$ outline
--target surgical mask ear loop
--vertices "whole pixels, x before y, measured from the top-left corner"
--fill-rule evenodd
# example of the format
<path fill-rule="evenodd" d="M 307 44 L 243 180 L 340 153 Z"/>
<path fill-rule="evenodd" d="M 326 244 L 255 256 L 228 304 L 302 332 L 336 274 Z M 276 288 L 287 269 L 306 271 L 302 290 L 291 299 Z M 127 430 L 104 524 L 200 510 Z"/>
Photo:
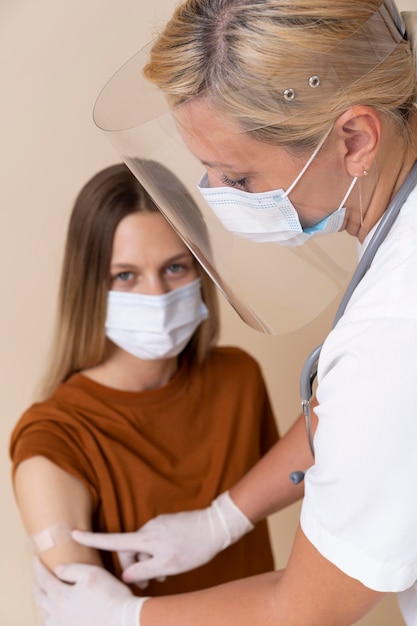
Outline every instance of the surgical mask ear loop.
<path fill-rule="evenodd" d="M 291 192 L 299 181 L 314 159 L 322 147 L 333 129 L 333 124 L 323 137 L 304 166 L 291 185 L 286 190 L 283 195 L 287 197 Z"/>
<path fill-rule="evenodd" d="M 338 210 L 341 209 L 344 205 L 352 190 L 358 179 L 358 178 L 356 175 L 352 180 L 347 191 L 340 204 L 338 208 Z"/>
<path fill-rule="evenodd" d="M 291 192 L 299 181 L 314 159 L 322 147 L 333 129 L 333 124 L 326 133 L 304 166 L 301 171 L 293 182 L 284 193 L 284 196 L 288 197 Z M 351 184 L 349 185 L 348 189 L 339 205 L 339 206 L 336 212 L 340 210 L 344 205 L 352 190 L 357 181 L 358 177 L 356 175 L 352 180 Z M 367 175 L 367 172 L 364 171 L 364 175 Z"/>

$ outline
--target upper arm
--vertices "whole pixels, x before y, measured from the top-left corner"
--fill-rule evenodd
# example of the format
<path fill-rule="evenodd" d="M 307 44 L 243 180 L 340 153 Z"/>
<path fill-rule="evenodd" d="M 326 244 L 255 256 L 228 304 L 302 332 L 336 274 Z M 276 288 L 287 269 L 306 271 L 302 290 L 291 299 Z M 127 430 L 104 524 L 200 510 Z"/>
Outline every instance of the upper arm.
<path fill-rule="evenodd" d="M 71 530 L 77 528 L 91 531 L 92 504 L 90 495 L 86 486 L 82 481 L 63 470 L 44 456 L 35 456 L 19 463 L 15 473 L 14 483 L 17 502 L 25 528 L 29 536 L 35 535 L 49 528 L 53 529 L 55 524 L 66 524 Z M 96 550 L 82 546 L 71 540 L 62 542 L 58 538 L 57 545 L 46 550 L 39 555 L 46 565 L 51 568 L 60 563 L 73 562 L 80 562 L 101 565 L 101 560 Z"/>
<path fill-rule="evenodd" d="M 368 588 L 358 581 L 348 576 L 322 556 L 299 528 L 286 571 L 280 572 L 271 572 L 195 592 L 150 599 L 144 606 L 140 622 L 155 624 L 191 626 L 202 626 L 207 624 L 207 615 L 210 615 L 210 622 L 219 626 L 227 626 L 231 623 L 237 623 L 241 626 L 252 626 L 257 623 L 266 626 L 351 626 L 368 613 L 384 595 Z"/>
<path fill-rule="evenodd" d="M 347 626 L 353 624 L 367 613 L 384 597 L 383 593 L 372 590 L 363 585 L 360 581 L 350 577 L 321 555 L 299 528 L 296 537 L 288 565 L 278 584 L 278 601 L 288 614 L 288 626 Z"/>

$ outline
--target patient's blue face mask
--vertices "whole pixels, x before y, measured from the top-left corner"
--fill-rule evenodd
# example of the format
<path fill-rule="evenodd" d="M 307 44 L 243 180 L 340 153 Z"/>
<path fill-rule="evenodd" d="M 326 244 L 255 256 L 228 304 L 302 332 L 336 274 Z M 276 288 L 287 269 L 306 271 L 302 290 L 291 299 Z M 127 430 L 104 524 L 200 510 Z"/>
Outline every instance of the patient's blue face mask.
<path fill-rule="evenodd" d="M 242 190 L 229 187 L 220 187 L 210 188 L 207 173 L 204 174 L 199 183 L 198 188 L 207 203 L 223 225 L 228 231 L 255 242 L 270 242 L 288 246 L 294 246 L 301 245 L 310 238 L 336 232 L 340 229 L 343 223 L 346 209 L 344 205 L 358 178 L 354 177 L 337 210 L 332 213 L 310 228 L 302 228 L 297 211 L 289 199 L 289 195 L 301 178 L 327 139 L 331 128 L 320 142 L 297 177 L 287 190 L 280 189 L 258 193 L 250 193 Z"/>

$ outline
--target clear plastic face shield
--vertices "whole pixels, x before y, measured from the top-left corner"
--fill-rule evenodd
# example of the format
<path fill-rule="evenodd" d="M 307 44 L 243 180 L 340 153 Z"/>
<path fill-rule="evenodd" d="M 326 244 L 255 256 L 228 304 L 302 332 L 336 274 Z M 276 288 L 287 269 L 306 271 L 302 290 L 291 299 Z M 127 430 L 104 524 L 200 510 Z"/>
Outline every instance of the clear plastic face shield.
<path fill-rule="evenodd" d="M 304 326 L 338 300 L 358 257 L 356 239 L 343 232 L 333 232 L 342 226 L 339 218 L 330 227 L 324 223 L 323 230 L 333 234 L 312 237 L 296 223 L 294 227 L 299 240 L 291 242 L 292 236 L 285 241 L 267 235 L 274 230 L 275 213 L 265 217 L 266 223 L 260 228 L 267 236 L 246 237 L 239 232 L 240 219 L 234 203 L 236 231 L 219 212 L 226 211 L 228 202 L 234 202 L 236 195 L 228 199 L 229 188 L 225 187 L 225 198 L 216 209 L 210 197 L 212 191 L 204 177 L 205 169 L 200 159 L 191 153 L 178 130 L 178 124 L 162 92 L 144 78 L 142 71 L 148 60 L 150 45 L 134 56 L 111 78 L 98 97 L 94 111 L 94 121 L 106 134 L 126 164 L 151 195 L 155 203 L 182 238 L 236 311 L 249 326 L 267 333 L 288 333 Z M 359 29 L 334 49 L 313 59 L 305 77 L 299 79 L 289 71 L 279 76 L 282 87 L 282 102 L 277 102 L 276 124 L 291 116 L 302 114 L 303 107 L 325 102 L 337 90 L 358 79 L 358 68 L 352 56 L 352 49 L 363 48 L 360 72 L 365 75 L 390 54 L 402 38 L 403 29 L 400 18 L 390 0 L 385 0 L 375 14 Z M 343 86 L 338 71 L 341 62 L 352 68 L 351 76 L 344 70 Z M 286 200 L 286 190 L 281 190 L 280 202 Z M 265 207 L 261 198 L 261 214 Z M 335 205 L 332 210 L 344 209 Z M 280 166 L 277 162 L 278 180 Z"/>

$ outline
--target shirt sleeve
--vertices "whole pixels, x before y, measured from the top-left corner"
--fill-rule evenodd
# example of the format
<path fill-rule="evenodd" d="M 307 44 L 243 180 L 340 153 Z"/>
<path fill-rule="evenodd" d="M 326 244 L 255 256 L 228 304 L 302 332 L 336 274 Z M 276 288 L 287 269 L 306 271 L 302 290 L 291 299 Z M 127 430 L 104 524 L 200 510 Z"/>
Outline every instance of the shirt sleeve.
<path fill-rule="evenodd" d="M 38 410 L 31 409 L 21 417 L 12 434 L 9 449 L 12 462 L 12 474 L 13 476 L 19 463 L 29 458 L 40 455 L 45 457 L 65 471 L 78 478 L 87 486 L 92 498 L 93 506 L 97 506 L 99 499 L 96 487 L 97 481 L 94 468 L 90 461 L 88 451 L 91 447 L 89 432 L 78 429 L 65 414 L 61 416 L 48 416 L 47 409 L 44 415 L 40 415 Z"/>
<path fill-rule="evenodd" d="M 303 532 L 322 555 L 350 576 L 360 580 L 367 587 L 380 591 L 400 591 L 411 586 L 417 578 L 417 452 L 417 415 L 415 399 L 415 387 L 417 379 L 417 362 L 415 351 L 417 344 L 417 319 L 405 316 L 385 316 L 378 319 L 357 320 L 343 323 L 328 336 L 320 359 L 317 415 L 319 423 L 315 437 L 316 463 L 306 474 L 304 502 L 301 517 Z"/>

